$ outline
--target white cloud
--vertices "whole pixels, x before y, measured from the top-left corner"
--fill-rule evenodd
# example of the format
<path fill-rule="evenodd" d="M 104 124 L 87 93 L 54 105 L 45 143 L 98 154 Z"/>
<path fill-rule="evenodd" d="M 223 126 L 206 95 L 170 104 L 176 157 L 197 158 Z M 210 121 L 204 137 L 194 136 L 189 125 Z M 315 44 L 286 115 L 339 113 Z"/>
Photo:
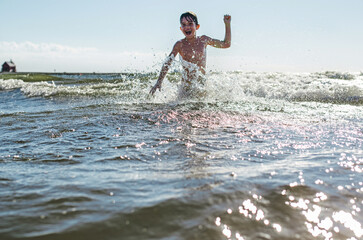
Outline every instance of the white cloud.
<path fill-rule="evenodd" d="M 92 47 L 76 47 L 52 43 L 36 43 L 28 41 L 24 42 L 10 42 L 2 41 L 0 44 L 0 56 L 6 58 L 1 61 L 12 59 L 17 65 L 18 71 L 38 71 L 51 72 L 55 71 L 60 72 L 118 72 L 128 70 L 143 70 L 152 71 L 160 68 L 162 60 L 165 58 L 165 53 L 155 52 L 123 51 L 125 52 L 108 52 Z"/>
<path fill-rule="evenodd" d="M 36 43 L 30 42 L 28 41 L 19 43 L 15 42 L 9 42 L 3 41 L 1 42 L 0 43 L 0 51 L 9 52 L 21 52 L 42 53 L 65 53 L 76 54 L 84 52 L 94 52 L 98 50 L 95 48 L 73 47 L 52 43 Z"/>

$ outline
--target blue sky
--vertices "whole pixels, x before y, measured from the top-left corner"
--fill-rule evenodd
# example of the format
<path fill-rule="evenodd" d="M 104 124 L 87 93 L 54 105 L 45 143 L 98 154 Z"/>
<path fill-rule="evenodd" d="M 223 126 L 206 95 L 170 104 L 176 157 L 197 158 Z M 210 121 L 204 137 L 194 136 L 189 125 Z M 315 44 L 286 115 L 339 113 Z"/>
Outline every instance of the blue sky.
<path fill-rule="evenodd" d="M 19 71 L 78 72 L 116 72 L 140 70 L 147 71 L 158 71 L 165 57 L 170 51 L 175 42 L 183 37 L 179 27 L 179 15 L 187 10 L 196 12 L 201 26 L 197 34 L 220 39 L 224 38 L 223 14 L 229 13 L 232 17 L 232 46 L 228 49 L 220 49 L 208 48 L 208 70 L 221 70 L 305 72 L 314 72 L 331 70 L 356 72 L 363 71 L 363 28 L 363 0 L 236 0 L 224 1 L 208 0 L 204 1 L 140 0 L 131 1 L 115 0 L 96 1 L 92 0 L 0 0 L 1 23 L 0 30 L 0 61 L 12 59 L 17 64 Z"/>

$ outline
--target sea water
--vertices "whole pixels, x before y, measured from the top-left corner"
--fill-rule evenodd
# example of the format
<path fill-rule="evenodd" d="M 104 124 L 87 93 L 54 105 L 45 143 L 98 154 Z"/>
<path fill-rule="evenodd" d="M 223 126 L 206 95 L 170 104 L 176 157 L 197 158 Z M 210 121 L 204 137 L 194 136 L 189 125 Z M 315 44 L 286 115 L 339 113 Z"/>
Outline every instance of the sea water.
<path fill-rule="evenodd" d="M 29 81 L 16 79 L 0 80 L 0 239 L 246 239 L 363 239 L 363 74 L 331 72 L 315 73 L 299 73 L 209 72 L 205 85 L 206 96 L 177 99 L 180 73 L 169 74 L 163 84 L 161 92 L 157 91 L 154 97 L 148 95 L 158 76 L 152 73 L 92 74 L 55 74 L 52 81 Z"/>

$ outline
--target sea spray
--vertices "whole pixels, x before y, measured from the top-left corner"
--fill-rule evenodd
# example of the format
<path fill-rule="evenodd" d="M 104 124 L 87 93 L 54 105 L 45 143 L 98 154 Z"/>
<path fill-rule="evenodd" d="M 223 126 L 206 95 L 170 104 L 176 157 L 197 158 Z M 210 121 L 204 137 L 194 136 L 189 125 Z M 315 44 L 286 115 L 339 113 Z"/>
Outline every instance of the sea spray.
<path fill-rule="evenodd" d="M 271 73 L 220 72 L 212 73 L 205 75 L 205 82 L 202 86 L 198 81 L 193 81 L 194 86 L 206 92 L 206 101 L 243 101 L 251 97 L 257 97 L 271 99 L 279 99 L 289 101 L 304 101 L 323 102 L 341 104 L 350 104 L 359 105 L 363 104 L 363 77 L 356 74 L 354 79 L 346 81 L 341 79 L 316 77 L 316 74 Z M 100 82 L 94 82 L 94 77 L 85 75 L 81 83 L 76 75 L 67 75 L 68 81 L 61 80 L 34 82 L 26 82 L 16 79 L 0 80 L 0 89 L 19 89 L 29 96 L 85 95 L 86 96 L 128 95 L 128 101 L 142 101 L 146 99 L 145 97 L 156 79 L 156 75 L 137 76 L 106 78 Z M 155 102 L 165 102 L 177 99 L 177 95 L 183 83 L 181 74 L 176 71 L 167 77 L 163 84 L 163 91 L 156 93 Z M 179 64 L 175 62 L 175 67 Z M 73 77 L 75 80 L 72 85 Z"/>

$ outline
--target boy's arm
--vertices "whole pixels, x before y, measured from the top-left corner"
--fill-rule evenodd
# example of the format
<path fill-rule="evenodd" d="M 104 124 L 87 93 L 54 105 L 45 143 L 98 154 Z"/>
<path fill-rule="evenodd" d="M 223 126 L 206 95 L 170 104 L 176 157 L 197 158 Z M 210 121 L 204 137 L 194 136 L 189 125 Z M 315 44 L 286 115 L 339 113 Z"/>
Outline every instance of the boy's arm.
<path fill-rule="evenodd" d="M 158 88 L 160 92 L 161 90 L 161 85 L 164 79 L 175 56 L 179 53 L 180 44 L 178 41 L 174 46 L 172 51 L 164 63 L 160 72 L 158 79 L 156 83 L 151 89 L 149 94 L 155 95 L 154 94 L 155 92 Z"/>
<path fill-rule="evenodd" d="M 208 41 L 208 45 L 210 45 L 217 48 L 229 48 L 231 45 L 231 16 L 229 15 L 224 15 L 225 31 L 225 36 L 224 41 L 222 41 L 215 39 L 209 38 Z"/>

